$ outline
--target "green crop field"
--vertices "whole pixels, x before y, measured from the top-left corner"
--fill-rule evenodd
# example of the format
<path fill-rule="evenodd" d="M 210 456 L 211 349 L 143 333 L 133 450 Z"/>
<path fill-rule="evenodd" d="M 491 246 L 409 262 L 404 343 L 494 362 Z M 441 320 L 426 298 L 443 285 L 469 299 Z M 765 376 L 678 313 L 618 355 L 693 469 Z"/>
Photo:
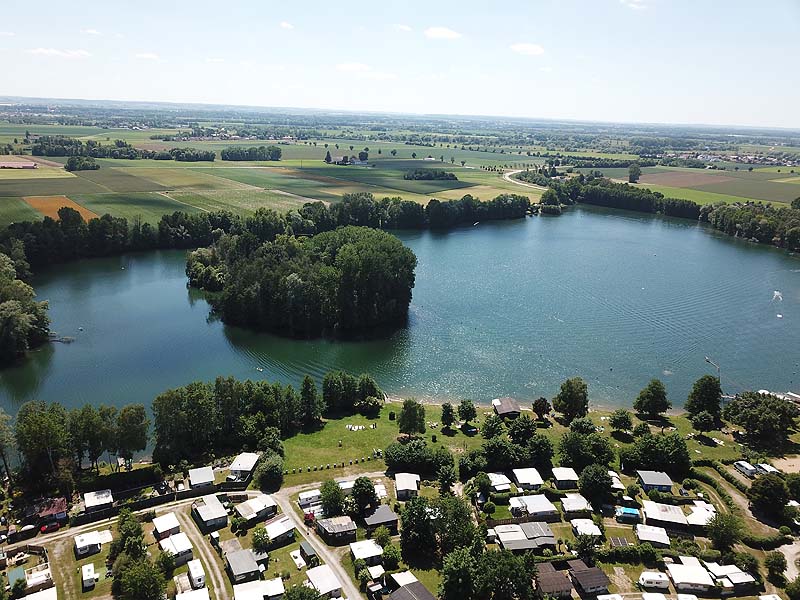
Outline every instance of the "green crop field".
<path fill-rule="evenodd" d="M 129 169 L 129 171 L 156 184 L 163 185 L 162 189 L 179 190 L 208 190 L 231 189 L 242 189 L 250 186 L 225 178 L 207 174 L 197 169 L 181 168 L 147 168 Z"/>
<path fill-rule="evenodd" d="M 200 172 L 252 186 L 269 190 L 279 190 L 302 196 L 317 198 L 322 197 L 330 198 L 330 195 L 321 194 L 320 190 L 324 187 L 328 188 L 329 184 L 313 180 L 302 178 L 303 171 L 289 171 L 284 169 L 264 167 L 238 168 L 223 168 L 218 167 L 209 169 L 201 169 Z"/>
<path fill-rule="evenodd" d="M 13 222 L 28 221 L 33 221 L 42 219 L 42 215 L 20 198 L 12 197 L 0 197 L 0 227 L 5 227 Z"/>
<path fill-rule="evenodd" d="M 797 189 L 793 184 L 770 181 L 749 180 L 737 178 L 737 181 L 726 181 L 703 185 L 693 186 L 693 189 L 742 198 L 788 203 L 797 197 Z"/>
<path fill-rule="evenodd" d="M 15 180 L 25 180 L 55 178 L 65 178 L 74 177 L 73 174 L 61 168 L 51 167 L 40 167 L 35 169 L 0 169 L 0 181 Z"/>
<path fill-rule="evenodd" d="M 159 191 L 167 189 L 160 184 L 140 176 L 138 172 L 130 169 L 106 168 L 102 168 L 98 170 L 82 171 L 78 172 L 78 176 L 93 182 L 103 187 L 108 192 L 140 192 Z"/>
<path fill-rule="evenodd" d="M 300 208 L 307 200 L 302 198 L 279 192 L 249 188 L 247 189 L 233 189 L 194 191 L 183 191 L 169 192 L 168 196 L 177 201 L 197 208 L 204 211 L 227 210 L 242 214 L 250 214 L 259 208 L 267 208 L 282 212 Z"/>
<path fill-rule="evenodd" d="M 434 194 L 439 191 L 469 187 L 471 183 L 460 181 L 426 181 L 404 180 L 404 171 L 376 168 L 323 165 L 304 170 L 311 174 L 379 187 L 383 187 L 400 191 L 426 195 Z M 428 164 L 437 165 L 441 168 L 441 163 Z M 421 169 L 425 163 L 420 163 Z"/>
<path fill-rule="evenodd" d="M 119 217 L 124 217 L 131 221 L 139 217 L 145 222 L 156 224 L 162 215 L 180 211 L 191 213 L 200 212 L 199 208 L 177 201 L 162 194 L 151 192 L 132 192 L 132 193 L 86 194 L 72 194 L 71 199 L 99 215 L 108 214 Z"/>
<path fill-rule="evenodd" d="M 756 199 L 739 197 L 735 196 L 690 188 L 682 188 L 649 184 L 637 184 L 641 187 L 644 187 L 661 193 L 666 197 L 684 199 L 693 201 L 699 204 L 730 203 L 751 200 L 756 201 Z"/>
<path fill-rule="evenodd" d="M 99 193 L 108 192 L 107 188 L 97 184 L 86 178 L 79 176 L 61 178 L 50 178 L 19 180 L 0 180 L 0 197 L 17 196 L 15 197 L 32 196 L 61 195 L 68 195 L 76 193 Z"/>

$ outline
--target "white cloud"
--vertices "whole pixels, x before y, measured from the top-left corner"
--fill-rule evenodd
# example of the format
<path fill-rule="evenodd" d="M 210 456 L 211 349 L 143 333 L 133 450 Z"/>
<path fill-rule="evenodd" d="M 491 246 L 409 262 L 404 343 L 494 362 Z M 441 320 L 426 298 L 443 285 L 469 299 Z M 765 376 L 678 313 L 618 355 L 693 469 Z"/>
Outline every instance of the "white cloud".
<path fill-rule="evenodd" d="M 397 77 L 394 74 L 386 72 L 373 70 L 370 66 L 362 63 L 354 62 L 350 62 L 346 63 L 340 63 L 336 65 L 336 70 L 341 72 L 350 73 L 361 78 L 383 81 L 394 79 Z"/>
<path fill-rule="evenodd" d="M 396 24 L 392 27 L 398 31 L 405 32 L 411 32 L 412 30 L 413 29 L 409 26 L 404 24 Z"/>
<path fill-rule="evenodd" d="M 61 49 L 41 47 L 29 50 L 28 53 L 40 56 L 46 56 L 73 59 L 80 59 L 90 57 L 91 55 L 88 51 L 80 49 Z"/>
<path fill-rule="evenodd" d="M 532 43 L 526 43 L 521 42 L 510 45 L 511 50 L 519 54 L 529 56 L 542 56 L 545 52 L 544 48 L 541 45 Z"/>
<path fill-rule="evenodd" d="M 281 29 L 290 30 L 294 29 L 294 25 L 286 21 L 282 21 L 280 24 Z"/>
<path fill-rule="evenodd" d="M 435 27 L 430 27 L 424 31 L 425 36 L 431 39 L 453 40 L 462 37 L 462 34 L 446 27 L 437 26 Z"/>
<path fill-rule="evenodd" d="M 151 60 L 156 61 L 160 60 L 159 54 L 148 52 L 143 53 L 139 53 L 135 54 L 135 58 L 142 60 Z"/>
<path fill-rule="evenodd" d="M 629 8 L 633 10 L 643 10 L 647 8 L 649 0 L 620 0 L 620 3 Z"/>
<path fill-rule="evenodd" d="M 15 36 L 15 33 L 10 31 L 0 31 L 0 37 L 11 37 Z"/>
<path fill-rule="evenodd" d="M 225 62 L 225 58 L 214 57 L 210 57 L 212 58 L 207 58 L 206 61 L 208 63 L 212 63 L 216 64 Z"/>
<path fill-rule="evenodd" d="M 551 73 L 553 70 L 553 68 L 549 66 L 543 66 L 545 67 L 541 67 L 539 70 L 544 73 Z"/>
<path fill-rule="evenodd" d="M 98 36 L 102 35 L 100 31 L 99 30 L 90 28 L 91 29 L 82 29 L 81 32 L 82 34 L 87 35 Z"/>

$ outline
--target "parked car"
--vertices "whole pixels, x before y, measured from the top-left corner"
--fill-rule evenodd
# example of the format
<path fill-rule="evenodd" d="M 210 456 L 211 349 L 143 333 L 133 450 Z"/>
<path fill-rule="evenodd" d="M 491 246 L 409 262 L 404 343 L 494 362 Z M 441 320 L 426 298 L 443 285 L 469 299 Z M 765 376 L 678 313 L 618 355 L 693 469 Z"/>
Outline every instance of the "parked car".
<path fill-rule="evenodd" d="M 56 522 L 51 522 L 45 524 L 41 526 L 40 531 L 42 534 L 57 531 L 60 529 L 60 523 Z"/>

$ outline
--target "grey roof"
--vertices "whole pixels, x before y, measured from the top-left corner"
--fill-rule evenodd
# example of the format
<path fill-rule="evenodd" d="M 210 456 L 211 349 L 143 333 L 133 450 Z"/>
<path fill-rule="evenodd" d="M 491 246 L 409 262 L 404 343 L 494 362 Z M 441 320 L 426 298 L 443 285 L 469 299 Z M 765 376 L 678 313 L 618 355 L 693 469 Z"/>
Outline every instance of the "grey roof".
<path fill-rule="evenodd" d="M 515 399 L 508 397 L 494 399 L 492 402 L 495 412 L 499 415 L 514 413 L 518 413 L 521 411 L 519 403 Z"/>
<path fill-rule="evenodd" d="M 555 537 L 550 527 L 547 523 L 537 522 L 530 522 L 528 523 L 522 523 L 520 526 L 528 539 L 547 537 Z"/>
<path fill-rule="evenodd" d="M 511 551 L 524 550 L 533 550 L 538 549 L 540 545 L 537 539 L 516 539 L 500 540 L 503 549 Z"/>
<path fill-rule="evenodd" d="M 607 587 L 610 583 L 609 579 L 603 571 L 597 567 L 593 567 L 582 570 L 576 570 L 571 573 L 573 578 L 583 590 L 602 588 Z"/>
<path fill-rule="evenodd" d="M 537 570 L 538 574 L 550 572 L 555 572 L 556 570 L 554 566 L 551 562 L 544 562 L 537 564 Z"/>
<path fill-rule="evenodd" d="M 244 549 L 226 555 L 226 559 L 228 563 L 231 572 L 234 576 L 250 574 L 256 572 L 260 572 L 252 551 L 248 549 Z"/>
<path fill-rule="evenodd" d="M 436 597 L 418 581 L 405 585 L 389 595 L 389 600 L 436 600 Z"/>
<path fill-rule="evenodd" d="M 573 590 L 572 583 L 565 573 L 560 571 L 545 571 L 538 573 L 536 577 L 537 581 L 537 586 L 543 594 L 559 594 Z"/>
<path fill-rule="evenodd" d="M 387 504 L 381 504 L 370 514 L 364 518 L 365 524 L 369 527 L 378 526 L 389 523 L 395 523 L 398 521 L 398 517 Z"/>
<path fill-rule="evenodd" d="M 316 556 L 317 554 L 316 550 L 311 546 L 312 545 L 305 540 L 301 542 L 300 547 L 303 553 L 307 556 Z"/>
<path fill-rule="evenodd" d="M 637 474 L 643 484 L 653 486 L 672 486 L 673 483 L 670 477 L 664 472 L 655 471 L 639 470 Z"/>
<path fill-rule="evenodd" d="M 212 494 L 204 496 L 199 501 L 195 503 L 194 508 L 197 513 L 203 522 L 208 523 L 206 522 L 224 518 L 227 520 L 227 513 L 225 509 L 217 496 Z"/>
<path fill-rule="evenodd" d="M 330 534 L 337 533 L 344 533 L 355 532 L 357 528 L 351 517 L 335 517 L 333 518 L 321 519 L 317 521 L 317 525 L 328 533 Z"/>

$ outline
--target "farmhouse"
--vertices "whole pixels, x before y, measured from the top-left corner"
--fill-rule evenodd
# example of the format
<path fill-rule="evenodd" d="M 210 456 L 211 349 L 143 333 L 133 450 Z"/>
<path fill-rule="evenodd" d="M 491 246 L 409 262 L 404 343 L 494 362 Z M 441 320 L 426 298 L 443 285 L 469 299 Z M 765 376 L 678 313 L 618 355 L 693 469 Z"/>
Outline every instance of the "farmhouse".
<path fill-rule="evenodd" d="M 192 516 L 200 527 L 205 531 L 212 531 L 227 526 L 228 516 L 226 511 L 219 499 L 216 495 L 211 494 L 202 497 L 192 504 Z"/>
<path fill-rule="evenodd" d="M 215 477 L 214 476 L 213 468 L 210 466 L 206 466 L 188 470 L 190 489 L 195 489 L 204 487 L 213 486 Z"/>
<path fill-rule="evenodd" d="M 292 540 L 295 534 L 295 526 L 292 521 L 288 516 L 286 516 L 276 519 L 265 525 L 268 537 L 272 546 Z"/>
<path fill-rule="evenodd" d="M 666 564 L 667 571 L 677 591 L 692 591 L 707 592 L 715 587 L 714 582 L 706 568 L 702 566 L 699 560 L 694 557 L 681 556 L 679 559 L 681 563 Z"/>
<path fill-rule="evenodd" d="M 357 528 L 355 524 L 351 518 L 347 516 L 340 516 L 331 518 L 321 519 L 316 522 L 316 528 L 319 535 L 325 540 L 328 545 L 341 545 L 355 540 Z"/>
<path fill-rule="evenodd" d="M 560 519 L 560 514 L 554 504 L 548 500 L 546 496 L 542 494 L 534 495 L 518 496 L 510 498 L 509 502 L 512 515 L 517 516 L 521 516 L 526 515 L 544 521 L 556 521 Z"/>
<path fill-rule="evenodd" d="M 562 500 L 562 506 L 565 516 L 573 515 L 590 512 L 590 506 L 588 501 L 581 494 L 575 493 L 567 493 Z"/>
<path fill-rule="evenodd" d="M 38 167 L 37 163 L 29 161 L 0 161 L 0 169 L 34 169 Z"/>
<path fill-rule="evenodd" d="M 92 531 L 87 533 L 74 536 L 74 548 L 77 556 L 82 557 L 97 553 L 101 551 L 101 539 L 99 531 Z"/>
<path fill-rule="evenodd" d="M 86 513 L 100 511 L 109 508 L 113 505 L 113 496 L 110 489 L 107 489 L 98 491 L 88 492 L 84 494 L 84 505 Z"/>
<path fill-rule="evenodd" d="M 647 491 L 656 490 L 663 492 L 671 492 L 673 484 L 671 479 L 665 472 L 640 470 L 636 472 L 638 479 L 643 490 Z"/>
<path fill-rule="evenodd" d="M 505 492 L 510 491 L 511 487 L 511 483 L 509 479 L 505 474 L 496 472 L 491 472 L 487 474 L 490 480 L 491 485 L 493 492 Z"/>
<path fill-rule="evenodd" d="M 557 489 L 573 489 L 577 487 L 578 481 L 578 476 L 574 469 L 566 467 L 556 467 L 552 469 L 554 479 Z"/>
<path fill-rule="evenodd" d="M 229 469 L 231 475 L 235 481 L 247 481 L 250 477 L 254 468 L 260 459 L 260 455 L 256 453 L 245 452 L 238 455 L 234 460 L 230 466 Z"/>
<path fill-rule="evenodd" d="M 635 527 L 635 534 L 639 542 L 642 543 L 646 542 L 657 548 L 660 547 L 665 548 L 670 546 L 670 539 L 665 529 L 661 527 L 641 524 L 637 524 Z"/>
<path fill-rule="evenodd" d="M 564 599 L 571 597 L 573 586 L 571 581 L 564 572 L 555 570 L 552 563 L 547 562 L 538 564 L 538 571 L 536 577 L 536 587 L 539 597 L 561 598 Z"/>
<path fill-rule="evenodd" d="M 342 594 L 342 585 L 332 570 L 328 565 L 321 565 L 311 569 L 306 572 L 306 576 L 311 587 L 322 597 L 339 598 Z"/>
<path fill-rule="evenodd" d="M 387 504 L 382 504 L 364 517 L 365 526 L 368 534 L 371 534 L 376 529 L 381 526 L 387 527 L 393 535 L 398 533 L 398 516 Z"/>
<path fill-rule="evenodd" d="M 262 494 L 257 497 L 249 499 L 237 505 L 235 509 L 238 515 L 249 522 L 260 521 L 269 517 L 277 513 L 277 505 L 270 495 Z"/>
<path fill-rule="evenodd" d="M 654 525 L 674 529 L 678 529 L 685 528 L 687 524 L 686 518 L 680 506 L 669 505 L 646 500 L 643 503 L 643 510 L 646 523 L 650 525 Z"/>
<path fill-rule="evenodd" d="M 521 413 L 521 409 L 519 404 L 515 399 L 507 397 L 494 399 L 492 401 L 493 411 L 500 417 L 514 419 L 518 417 Z"/>
<path fill-rule="evenodd" d="M 158 543 L 163 552 L 172 554 L 175 562 L 176 566 L 180 566 L 192 560 L 193 556 L 193 547 L 187 535 L 181 532 L 163 539 Z"/>
<path fill-rule="evenodd" d="M 172 535 L 180 532 L 180 525 L 174 511 L 160 516 L 153 519 L 153 534 L 156 540 L 161 540 Z"/>
<path fill-rule="evenodd" d="M 420 480 L 420 476 L 416 474 L 406 473 L 396 473 L 395 476 L 396 494 L 398 500 L 407 500 L 418 495 Z"/>
<path fill-rule="evenodd" d="M 381 563 L 383 548 L 373 540 L 372 539 L 349 543 L 351 557 L 353 561 L 360 559 L 364 560 L 368 566 L 373 566 Z"/>
<path fill-rule="evenodd" d="M 226 568 L 233 584 L 254 580 L 260 578 L 260 570 L 252 551 L 248 549 L 243 549 L 225 554 L 226 564 Z"/>
<path fill-rule="evenodd" d="M 537 469 L 533 468 L 512 469 L 512 476 L 518 488 L 525 490 L 538 490 L 544 482 Z"/>

